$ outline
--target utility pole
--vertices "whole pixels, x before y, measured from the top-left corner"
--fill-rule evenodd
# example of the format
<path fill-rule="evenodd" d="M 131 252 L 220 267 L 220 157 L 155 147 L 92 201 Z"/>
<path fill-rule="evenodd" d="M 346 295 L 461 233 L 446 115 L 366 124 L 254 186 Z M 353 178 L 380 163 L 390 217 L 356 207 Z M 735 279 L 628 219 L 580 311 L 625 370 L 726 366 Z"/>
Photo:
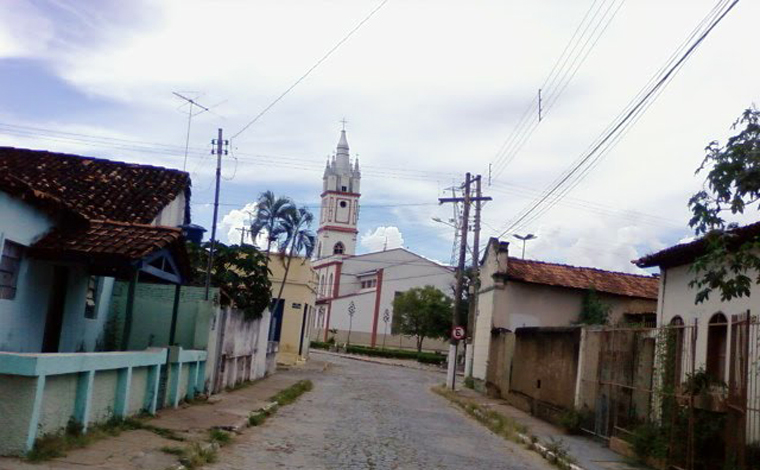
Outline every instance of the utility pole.
<path fill-rule="evenodd" d="M 212 140 L 212 144 L 216 145 L 215 150 L 212 151 L 217 157 L 215 196 L 211 237 L 211 245 L 208 259 L 205 292 L 205 300 L 209 300 L 209 294 L 211 277 L 211 273 L 216 244 L 216 230 L 218 213 L 221 173 L 221 165 L 222 155 L 228 152 L 224 148 L 229 143 L 223 140 L 223 131 L 220 127 L 218 130 L 218 139 Z"/>
<path fill-rule="evenodd" d="M 473 240 L 472 259 L 470 291 L 467 325 L 467 331 L 465 355 L 465 377 L 472 377 L 473 355 L 473 338 L 474 334 L 478 301 L 478 294 L 480 286 L 479 269 L 479 248 L 481 225 L 481 211 L 483 202 L 492 200 L 492 197 L 483 197 L 482 192 L 482 176 L 478 174 L 475 178 L 476 187 L 474 200 L 475 204 L 475 211 L 473 229 Z"/>
<path fill-rule="evenodd" d="M 454 338 L 453 333 L 454 328 L 460 325 L 459 311 L 463 292 L 464 280 L 466 265 L 467 239 L 469 226 L 469 215 L 471 202 L 474 200 L 478 202 L 482 201 L 484 198 L 478 194 L 474 199 L 471 195 L 471 183 L 475 181 L 469 172 L 465 174 L 464 192 L 463 197 L 439 198 L 439 203 L 454 203 L 463 202 L 462 218 L 460 227 L 461 229 L 458 265 L 457 264 L 455 295 L 452 313 L 452 332 L 449 349 L 446 387 L 453 390 L 455 387 L 456 363 L 458 340 Z M 477 259 L 477 252 L 474 252 L 475 259 Z M 485 198 L 487 201 L 491 198 Z"/>

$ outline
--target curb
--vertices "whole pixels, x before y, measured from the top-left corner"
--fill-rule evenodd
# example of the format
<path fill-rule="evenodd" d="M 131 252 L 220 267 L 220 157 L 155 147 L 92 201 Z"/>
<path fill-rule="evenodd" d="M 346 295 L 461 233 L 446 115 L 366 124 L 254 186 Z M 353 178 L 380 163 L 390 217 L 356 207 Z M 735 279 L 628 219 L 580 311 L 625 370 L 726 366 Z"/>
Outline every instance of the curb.
<path fill-rule="evenodd" d="M 560 467 L 569 470 L 586 470 L 585 468 L 573 463 L 551 451 L 534 436 L 532 437 L 523 433 L 515 432 L 517 439 L 523 443 L 528 449 L 537 453 L 546 460 L 554 464 L 559 464 Z M 468 413 L 461 405 L 444 394 L 433 392 L 447 400 L 458 408 Z M 476 408 L 470 413 L 482 415 L 479 404 L 475 403 Z M 459 398 L 469 401 L 465 396 Z M 487 426 L 479 422 L 483 426 L 490 430 Z M 574 459 L 576 457 L 570 456 Z"/>

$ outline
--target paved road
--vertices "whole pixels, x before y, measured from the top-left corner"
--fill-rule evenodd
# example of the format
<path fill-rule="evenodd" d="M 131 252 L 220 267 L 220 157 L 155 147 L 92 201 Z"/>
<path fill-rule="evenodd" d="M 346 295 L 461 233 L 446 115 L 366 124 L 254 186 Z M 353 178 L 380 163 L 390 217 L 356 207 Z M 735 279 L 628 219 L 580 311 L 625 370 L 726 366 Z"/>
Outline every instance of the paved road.
<path fill-rule="evenodd" d="M 230 446 L 221 450 L 219 461 L 208 468 L 227 470 L 236 469 L 336 469 L 487 469 L 548 470 L 554 468 L 535 454 L 492 433 L 429 390 L 431 386 L 443 382 L 444 375 L 437 373 L 369 363 L 323 355 L 315 356 L 330 363 L 328 371 L 312 378 L 316 387 L 294 404 L 283 408 L 261 427 L 249 429 Z"/>

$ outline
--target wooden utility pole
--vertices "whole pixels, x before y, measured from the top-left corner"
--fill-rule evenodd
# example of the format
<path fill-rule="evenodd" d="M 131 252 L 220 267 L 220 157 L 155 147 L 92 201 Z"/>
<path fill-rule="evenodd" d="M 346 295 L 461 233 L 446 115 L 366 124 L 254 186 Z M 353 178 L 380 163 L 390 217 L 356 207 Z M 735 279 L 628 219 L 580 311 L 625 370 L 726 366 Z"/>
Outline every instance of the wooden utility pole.
<path fill-rule="evenodd" d="M 493 199 L 489 197 L 483 197 L 482 192 L 482 176 L 478 174 L 475 178 L 476 187 L 474 200 L 475 204 L 475 210 L 473 228 L 473 242 L 471 276 L 469 306 L 467 324 L 467 335 L 465 355 L 465 377 L 472 377 L 473 355 L 473 338 L 474 334 L 478 301 L 478 294 L 480 285 L 479 270 L 479 247 L 481 224 L 481 215 L 482 203 Z"/>
<path fill-rule="evenodd" d="M 211 143 L 217 145 L 213 153 L 217 155 L 216 179 L 215 194 L 213 217 L 211 237 L 211 243 L 207 267 L 207 272 L 205 288 L 205 300 L 209 300 L 210 283 L 211 279 L 211 273 L 216 244 L 216 229 L 217 221 L 220 190 L 221 170 L 221 163 L 222 155 L 227 152 L 223 148 L 228 143 L 223 140 L 223 131 L 220 127 L 218 130 L 218 138 Z"/>
<path fill-rule="evenodd" d="M 456 282 L 454 303 L 452 313 L 452 334 L 449 348 L 447 378 L 446 384 L 447 388 L 454 389 L 455 385 L 456 363 L 458 340 L 454 338 L 453 333 L 454 328 L 460 325 L 462 319 L 459 318 L 459 311 L 462 298 L 466 265 L 467 240 L 469 227 L 469 215 L 471 202 L 476 201 L 479 207 L 482 200 L 490 200 L 490 198 L 484 198 L 479 194 L 473 198 L 471 194 L 471 183 L 476 181 L 469 172 L 465 174 L 464 192 L 463 197 L 439 198 L 439 203 L 452 203 L 463 202 L 463 210 L 460 228 L 461 228 L 459 256 L 456 274 Z M 474 255 L 477 264 L 477 251 Z"/>

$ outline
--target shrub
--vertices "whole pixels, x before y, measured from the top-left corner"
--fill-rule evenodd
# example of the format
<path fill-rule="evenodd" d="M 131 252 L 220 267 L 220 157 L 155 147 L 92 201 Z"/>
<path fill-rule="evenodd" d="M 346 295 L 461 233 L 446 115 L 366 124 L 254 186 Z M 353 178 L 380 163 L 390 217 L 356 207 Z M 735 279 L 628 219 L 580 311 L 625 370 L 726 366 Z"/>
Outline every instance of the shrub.
<path fill-rule="evenodd" d="M 330 347 L 330 343 L 326 342 L 316 341 L 312 340 L 310 343 L 310 347 L 316 349 L 328 350 Z"/>
<path fill-rule="evenodd" d="M 364 346 L 349 345 L 346 349 L 347 353 L 352 354 L 399 359 L 417 360 L 419 362 L 429 364 L 439 365 L 446 362 L 446 357 L 442 354 L 425 352 L 419 353 L 412 350 L 375 348 Z"/>
<path fill-rule="evenodd" d="M 559 424 L 570 434 L 581 434 L 582 430 L 581 427 L 583 423 L 583 414 L 579 410 L 572 408 L 574 409 L 569 409 L 562 412 L 559 417 Z"/>
<path fill-rule="evenodd" d="M 649 457 L 661 459 L 667 457 L 668 453 L 668 439 L 666 434 L 661 428 L 654 424 L 650 423 L 646 423 L 635 428 L 631 436 L 631 442 L 634 451 L 640 459 L 645 460 Z"/>

